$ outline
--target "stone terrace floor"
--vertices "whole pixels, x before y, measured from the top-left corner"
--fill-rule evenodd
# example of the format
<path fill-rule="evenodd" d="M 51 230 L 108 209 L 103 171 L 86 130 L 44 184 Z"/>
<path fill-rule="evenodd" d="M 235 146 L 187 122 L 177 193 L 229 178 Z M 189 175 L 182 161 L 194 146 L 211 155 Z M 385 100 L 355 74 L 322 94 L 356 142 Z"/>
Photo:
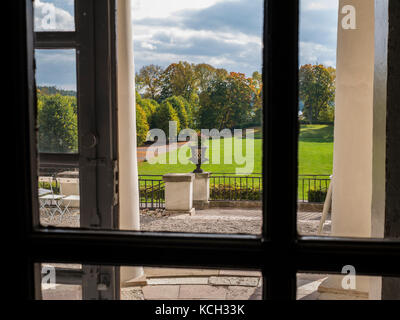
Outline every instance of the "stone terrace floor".
<path fill-rule="evenodd" d="M 133 279 L 123 286 L 121 290 L 121 299 L 128 300 L 157 300 L 161 299 L 184 300 L 196 299 L 227 300 L 256 300 L 261 299 L 262 278 L 260 272 L 248 271 L 190 269 L 156 268 L 150 268 L 144 267 L 144 277 Z M 141 215 L 141 231 L 159 231 L 213 233 L 260 234 L 262 222 L 261 209 L 220 209 L 197 210 L 195 216 L 183 215 L 166 216 L 162 211 L 153 212 L 142 210 Z M 297 299 L 318 299 L 319 295 L 317 291 L 319 284 L 327 277 L 323 275 L 298 274 Z M 55 289 L 43 288 L 43 299 L 81 299 L 81 286 L 57 285 Z M 319 212 L 298 212 L 298 228 L 300 234 L 316 234 L 321 216 Z M 75 211 L 65 216 L 60 224 L 58 217 L 51 221 L 44 213 L 41 218 L 43 225 L 49 224 L 66 227 L 79 227 L 79 212 Z M 324 226 L 323 234 L 328 235 L 330 231 L 330 221 L 328 220 Z"/>

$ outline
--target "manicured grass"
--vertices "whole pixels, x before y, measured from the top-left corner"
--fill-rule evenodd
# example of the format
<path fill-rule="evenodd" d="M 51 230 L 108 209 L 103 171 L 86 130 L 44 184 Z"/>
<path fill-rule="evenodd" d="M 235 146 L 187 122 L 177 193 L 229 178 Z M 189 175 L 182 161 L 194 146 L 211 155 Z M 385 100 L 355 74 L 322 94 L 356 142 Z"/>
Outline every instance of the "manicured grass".
<path fill-rule="evenodd" d="M 332 171 L 333 149 L 333 125 L 302 125 L 299 140 L 299 174 L 331 175 Z M 235 173 L 236 168 L 243 168 L 245 165 L 237 163 L 233 158 L 231 164 L 224 162 L 225 148 L 231 149 L 235 140 L 240 142 L 240 140 L 231 138 L 224 140 L 230 146 L 225 146 L 223 139 L 219 140 L 220 146 L 214 141 L 207 157 L 212 160 L 212 153 L 220 153 L 221 164 L 204 164 L 202 167 L 205 171 L 217 173 Z M 139 174 L 144 175 L 148 174 L 161 175 L 167 173 L 185 173 L 194 171 L 195 165 L 178 163 L 179 164 L 151 164 L 147 162 L 141 162 L 139 165 Z M 262 145 L 261 132 L 258 128 L 255 133 L 254 146 L 254 173 L 262 173 Z M 188 147 L 184 147 L 179 150 L 180 153 L 186 152 L 186 158 L 190 158 L 190 151 Z M 244 155 L 247 143 L 244 138 L 242 148 Z M 167 162 L 170 158 L 170 154 L 166 154 Z"/>
<path fill-rule="evenodd" d="M 332 175 L 333 159 L 333 125 L 302 125 L 300 130 L 299 145 L 299 174 Z"/>
<path fill-rule="evenodd" d="M 208 148 L 206 157 L 212 160 L 214 152 L 215 153 L 220 155 L 220 164 L 213 163 L 209 165 L 209 161 L 202 165 L 202 169 L 208 172 L 219 173 L 235 173 L 236 168 L 244 168 L 246 164 L 241 164 L 236 161 L 234 155 L 229 162 L 224 160 L 225 154 L 225 150 L 230 150 L 232 155 L 233 154 L 232 147 L 235 151 L 234 143 L 238 143 L 242 142 L 242 151 L 245 156 L 246 154 L 246 147 L 247 143 L 246 139 L 228 138 L 230 139 L 222 139 L 211 141 L 207 143 Z M 159 163 L 157 164 L 152 164 L 148 162 L 143 162 L 139 163 L 139 174 L 144 175 L 148 174 L 161 175 L 167 173 L 184 173 L 191 172 L 195 169 L 195 165 L 191 163 L 185 164 L 180 163 L 174 164 L 169 164 L 171 156 L 169 152 L 166 155 L 166 164 Z M 254 161 L 254 170 L 249 169 L 246 173 L 261 173 L 262 145 L 262 139 L 254 139 L 254 155 L 248 158 Z M 179 153 L 186 153 L 186 159 L 189 159 L 191 156 L 189 147 L 186 146 L 179 149 Z M 156 158 L 158 159 L 162 159 L 162 155 Z"/>

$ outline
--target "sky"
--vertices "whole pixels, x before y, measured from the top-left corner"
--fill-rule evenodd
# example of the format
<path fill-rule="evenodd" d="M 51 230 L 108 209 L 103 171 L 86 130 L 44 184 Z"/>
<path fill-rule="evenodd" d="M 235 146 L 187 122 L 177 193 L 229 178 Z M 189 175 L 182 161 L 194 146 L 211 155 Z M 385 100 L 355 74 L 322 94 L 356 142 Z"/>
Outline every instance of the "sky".
<path fill-rule="evenodd" d="M 154 64 L 165 67 L 174 62 L 185 61 L 192 63 L 207 63 L 219 68 L 224 68 L 230 71 L 241 72 L 249 76 L 255 71 L 262 71 L 262 46 L 263 0 L 132 0 L 132 20 L 134 41 L 133 45 L 136 73 L 145 65 Z M 301 0 L 299 57 L 300 64 L 313 63 L 320 63 L 330 66 L 336 66 L 336 45 L 338 0 Z M 60 88 L 76 90 L 75 59 L 74 50 L 37 50 L 36 56 L 37 64 L 37 85 L 54 85 Z M 43 31 L 54 26 L 49 19 L 43 19 L 51 13 L 55 13 L 55 31 L 74 31 L 74 9 L 73 0 L 35 0 L 35 31 Z"/>

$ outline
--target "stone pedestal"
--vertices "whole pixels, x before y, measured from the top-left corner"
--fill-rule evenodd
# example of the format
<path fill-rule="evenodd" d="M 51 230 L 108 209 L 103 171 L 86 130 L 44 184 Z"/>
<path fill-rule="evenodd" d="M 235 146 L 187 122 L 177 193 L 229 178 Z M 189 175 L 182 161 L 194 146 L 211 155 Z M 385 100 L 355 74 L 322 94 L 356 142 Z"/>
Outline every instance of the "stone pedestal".
<path fill-rule="evenodd" d="M 195 176 L 193 173 L 189 173 L 185 174 L 167 174 L 162 177 L 165 183 L 165 206 L 167 213 L 172 214 L 188 214 L 192 215 L 195 213 L 195 209 L 193 207 L 193 184 Z"/>
<path fill-rule="evenodd" d="M 204 173 L 195 173 L 195 177 L 193 187 L 193 202 L 194 206 L 196 209 L 200 209 L 208 206 L 209 202 L 210 190 L 210 173 L 206 172 Z"/>

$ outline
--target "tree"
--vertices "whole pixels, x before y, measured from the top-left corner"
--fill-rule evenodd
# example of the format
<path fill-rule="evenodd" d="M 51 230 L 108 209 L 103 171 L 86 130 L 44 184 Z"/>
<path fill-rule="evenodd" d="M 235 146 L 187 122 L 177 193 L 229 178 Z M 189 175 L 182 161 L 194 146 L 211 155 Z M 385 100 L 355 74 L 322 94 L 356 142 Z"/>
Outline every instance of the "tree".
<path fill-rule="evenodd" d="M 50 95 L 45 95 L 38 93 L 38 114 L 39 136 L 39 148 L 40 152 L 48 152 L 69 153 L 78 151 L 78 138 L 77 115 L 74 111 L 73 97 L 60 96 L 60 94 Z"/>
<path fill-rule="evenodd" d="M 166 99 L 165 102 L 167 102 L 171 104 L 171 105 L 177 113 L 180 123 L 181 129 L 184 129 L 189 127 L 189 119 L 187 111 L 188 101 L 187 103 L 186 99 L 180 96 L 173 96 L 171 97 Z"/>
<path fill-rule="evenodd" d="M 146 140 L 147 134 L 149 130 L 149 126 L 145 112 L 137 102 L 136 107 L 136 123 L 137 141 L 137 145 L 139 146 L 143 144 Z"/>
<path fill-rule="evenodd" d="M 164 100 L 170 97 L 175 96 L 182 96 L 186 99 L 189 100 L 192 93 L 197 91 L 197 81 L 195 72 L 194 65 L 187 62 L 180 61 L 179 63 L 174 63 L 168 66 L 161 76 L 161 91 L 160 100 Z"/>
<path fill-rule="evenodd" d="M 299 95 L 304 104 L 303 113 L 304 118 L 311 123 L 315 123 L 317 121 L 321 121 L 322 117 L 326 119 L 326 115 L 329 113 L 329 109 L 334 108 L 335 90 L 335 82 L 336 76 L 334 68 L 328 68 L 322 65 L 311 65 L 309 64 L 301 66 L 299 73 Z"/>
<path fill-rule="evenodd" d="M 232 129 L 242 127 L 251 122 L 254 115 L 254 110 L 256 94 L 255 87 L 253 86 L 251 78 L 246 78 L 244 74 L 231 72 L 226 79 L 218 79 L 212 82 L 207 91 L 200 94 L 201 103 L 201 107 L 199 112 L 200 124 L 202 128 L 215 128 L 219 130 L 226 128 Z"/>
<path fill-rule="evenodd" d="M 211 82 L 217 79 L 217 71 L 215 68 L 208 64 L 202 63 L 203 64 L 198 64 L 194 66 L 195 75 L 197 82 L 198 90 L 201 92 L 206 91 L 209 86 Z"/>
<path fill-rule="evenodd" d="M 172 121 L 176 121 L 177 125 L 177 133 L 179 133 L 180 129 L 180 125 L 179 118 L 177 113 L 170 103 L 166 101 L 164 101 L 156 110 L 153 116 L 153 122 L 154 128 L 160 129 L 164 131 L 167 137 L 169 137 L 169 122 Z"/>
<path fill-rule="evenodd" d="M 151 64 L 152 65 L 145 66 L 141 68 L 138 74 L 136 74 L 136 86 L 139 91 L 144 90 L 143 98 L 158 99 L 161 92 L 161 76 L 163 72 L 163 68 L 159 66 Z"/>

